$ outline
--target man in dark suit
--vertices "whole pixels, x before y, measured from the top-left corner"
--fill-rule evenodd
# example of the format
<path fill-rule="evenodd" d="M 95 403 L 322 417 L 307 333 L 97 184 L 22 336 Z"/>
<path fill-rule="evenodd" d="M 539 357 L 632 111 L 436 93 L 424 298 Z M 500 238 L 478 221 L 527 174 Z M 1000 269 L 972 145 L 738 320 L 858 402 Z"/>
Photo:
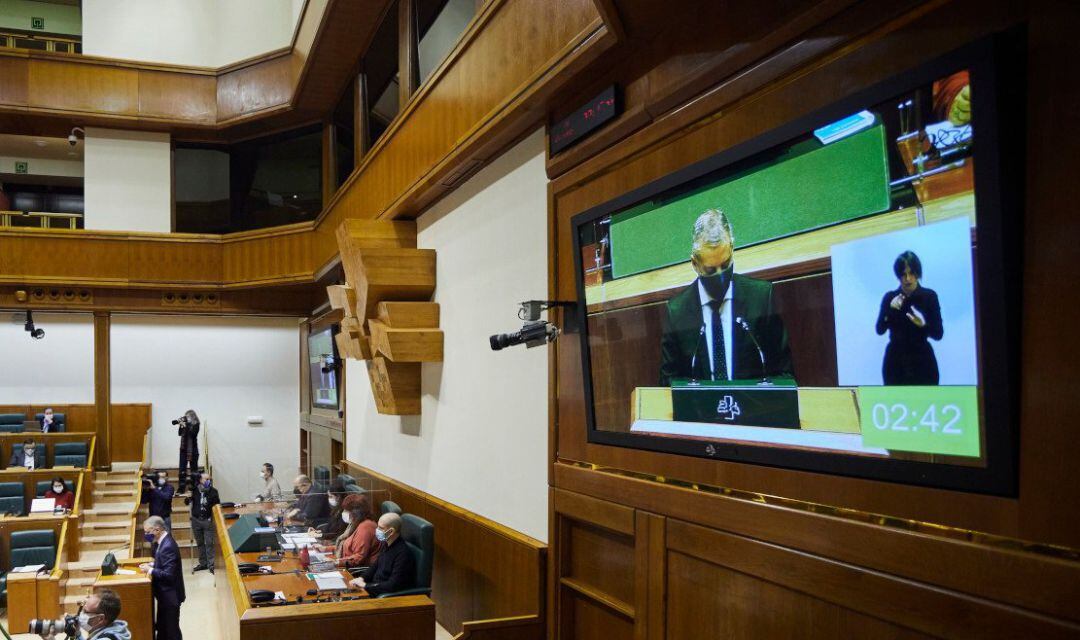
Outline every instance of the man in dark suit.
<path fill-rule="evenodd" d="M 168 533 L 163 519 L 158 516 L 151 516 L 143 522 L 144 537 L 154 546 L 153 556 L 155 561 L 140 565 L 140 569 L 151 577 L 152 592 L 156 602 L 157 614 L 154 626 L 156 640 L 183 640 L 179 624 L 181 604 L 186 600 L 179 548 L 177 544 Z"/>
<path fill-rule="evenodd" d="M 302 522 L 309 526 L 316 526 L 327 521 L 330 511 L 328 497 L 325 492 L 316 491 L 309 476 L 301 474 L 294 481 L 294 493 L 298 499 L 287 513 L 288 519 Z"/>
<path fill-rule="evenodd" d="M 31 470 L 45 468 L 45 463 L 44 452 L 38 449 L 34 440 L 26 439 L 21 446 L 15 446 L 7 467 L 24 467 Z"/>
<path fill-rule="evenodd" d="M 692 237 L 691 262 L 698 277 L 690 286 L 668 300 L 661 343 L 660 385 L 669 386 L 674 379 L 720 380 L 759 380 L 763 377 L 789 377 L 793 375 L 787 332 L 774 304 L 771 283 L 733 273 L 734 242 L 731 225 L 722 211 L 711 209 L 702 213 L 695 223 Z"/>

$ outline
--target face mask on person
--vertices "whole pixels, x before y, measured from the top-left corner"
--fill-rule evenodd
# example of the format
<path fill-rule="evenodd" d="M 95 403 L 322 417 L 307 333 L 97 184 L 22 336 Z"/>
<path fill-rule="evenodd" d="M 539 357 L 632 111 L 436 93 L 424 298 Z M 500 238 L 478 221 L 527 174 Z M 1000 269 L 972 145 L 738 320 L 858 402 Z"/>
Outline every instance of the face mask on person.
<path fill-rule="evenodd" d="M 81 612 L 78 617 L 78 621 L 80 628 L 86 631 L 91 631 L 92 627 L 90 620 L 91 617 L 95 617 L 100 614 L 89 614 L 85 612 Z"/>
<path fill-rule="evenodd" d="M 28 447 L 24 447 L 24 454 L 28 456 L 33 455 L 34 451 L 34 448 Z"/>
<path fill-rule="evenodd" d="M 62 485 L 56 484 L 58 485 L 53 485 L 53 491 L 56 493 L 62 493 L 64 489 L 64 485 Z"/>
<path fill-rule="evenodd" d="M 293 489 L 293 493 L 295 496 L 299 496 L 301 493 L 300 489 L 298 487 L 294 487 Z"/>
<path fill-rule="evenodd" d="M 723 300 L 726 294 L 731 282 L 733 271 L 733 263 L 726 268 L 710 275 L 699 275 L 699 278 L 706 292 L 715 300 Z"/>
<path fill-rule="evenodd" d="M 338 506 L 339 502 L 336 498 L 332 497 L 328 498 L 328 500 L 331 507 L 335 507 Z"/>
<path fill-rule="evenodd" d="M 386 542 L 390 536 L 389 532 L 383 529 L 379 528 L 375 532 L 376 538 L 381 542 Z"/>
<path fill-rule="evenodd" d="M 152 543 L 154 542 L 156 537 L 154 533 L 150 532 L 144 532 L 144 538 L 148 543 Z"/>
<path fill-rule="evenodd" d="M 166 484 L 166 479 L 161 477 L 160 476 L 157 480 L 157 485 L 162 486 Z"/>
<path fill-rule="evenodd" d="M 211 485 L 211 481 L 212 480 L 208 479 L 202 483 L 202 487 L 205 489 L 209 489 Z"/>
<path fill-rule="evenodd" d="M 351 513 L 347 511 L 343 511 L 341 515 L 342 519 L 344 523 L 349 524 L 351 521 Z"/>
<path fill-rule="evenodd" d="M 265 471 L 259 473 L 259 478 L 265 480 L 267 477 L 267 475 Z"/>

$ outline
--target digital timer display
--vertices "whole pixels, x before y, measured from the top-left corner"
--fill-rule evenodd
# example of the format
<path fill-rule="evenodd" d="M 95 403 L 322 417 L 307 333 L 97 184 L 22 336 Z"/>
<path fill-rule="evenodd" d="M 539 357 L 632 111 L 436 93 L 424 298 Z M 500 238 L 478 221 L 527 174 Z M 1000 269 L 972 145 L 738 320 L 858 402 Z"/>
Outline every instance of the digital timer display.
<path fill-rule="evenodd" d="M 618 107 L 617 94 L 615 85 L 611 85 L 597 96 L 577 109 L 564 119 L 552 125 L 549 130 L 549 147 L 552 155 L 574 144 L 605 123 L 617 116 Z"/>
<path fill-rule="evenodd" d="M 979 425 L 977 388 L 973 386 L 891 386 L 887 387 L 858 387 L 861 429 L 864 445 L 892 450 L 975 457 L 980 455 Z"/>

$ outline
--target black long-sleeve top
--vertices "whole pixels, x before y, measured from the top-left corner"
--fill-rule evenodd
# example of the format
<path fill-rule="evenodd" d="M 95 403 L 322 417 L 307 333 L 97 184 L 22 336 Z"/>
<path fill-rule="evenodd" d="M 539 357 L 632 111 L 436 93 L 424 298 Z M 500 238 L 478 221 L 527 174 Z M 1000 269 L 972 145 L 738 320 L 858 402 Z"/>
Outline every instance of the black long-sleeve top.
<path fill-rule="evenodd" d="M 391 545 L 382 549 L 376 562 L 370 579 L 365 582 L 365 589 L 371 596 L 376 596 L 412 588 L 415 586 L 416 574 L 415 559 L 412 552 L 404 541 L 399 538 Z"/>
<path fill-rule="evenodd" d="M 906 295 L 900 309 L 892 309 L 891 302 L 895 296 L 901 293 L 900 289 L 889 291 L 883 297 L 876 325 L 877 335 L 883 335 L 887 329 L 890 333 L 890 342 L 904 344 L 924 342 L 928 339 L 941 340 L 943 333 L 943 327 L 940 307 L 937 295 L 933 290 L 920 286 L 911 294 Z M 917 309 L 923 316 L 926 322 L 923 327 L 916 326 L 907 315 L 913 308 Z"/>
<path fill-rule="evenodd" d="M 212 507 L 221 503 L 217 489 L 213 487 L 205 488 L 201 486 L 197 486 L 189 498 L 185 498 L 185 504 L 190 504 L 191 508 L 191 517 L 201 520 L 205 520 L 210 518 L 212 513 Z"/>

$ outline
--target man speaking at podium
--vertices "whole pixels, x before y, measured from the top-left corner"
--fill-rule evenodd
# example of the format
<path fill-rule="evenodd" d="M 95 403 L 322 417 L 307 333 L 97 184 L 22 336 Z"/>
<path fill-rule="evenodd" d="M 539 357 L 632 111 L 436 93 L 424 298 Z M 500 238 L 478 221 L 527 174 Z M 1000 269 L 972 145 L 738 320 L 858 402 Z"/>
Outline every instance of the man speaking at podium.
<path fill-rule="evenodd" d="M 793 376 L 786 329 L 773 304 L 772 283 L 733 273 L 734 240 L 731 225 L 723 211 L 709 208 L 695 222 L 692 235 L 691 263 L 698 276 L 694 283 L 668 300 L 661 343 L 660 385 L 669 387 L 675 379 L 710 381 L 747 380 Z"/>

